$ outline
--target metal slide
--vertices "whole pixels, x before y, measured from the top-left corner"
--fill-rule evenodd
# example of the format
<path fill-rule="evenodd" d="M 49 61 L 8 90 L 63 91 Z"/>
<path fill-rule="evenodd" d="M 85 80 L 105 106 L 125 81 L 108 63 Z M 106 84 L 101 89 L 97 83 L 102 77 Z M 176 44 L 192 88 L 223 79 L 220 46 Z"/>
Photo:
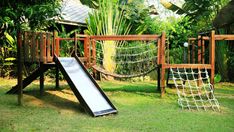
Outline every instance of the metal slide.
<path fill-rule="evenodd" d="M 81 104 L 85 109 L 87 111 L 93 116 L 99 116 L 113 113 L 117 113 L 117 109 L 115 107 L 104 93 L 96 82 L 88 72 L 86 69 L 77 57 L 55 57 L 55 61 L 56 63 L 59 67 L 61 71 L 68 83 L 77 98 Z"/>

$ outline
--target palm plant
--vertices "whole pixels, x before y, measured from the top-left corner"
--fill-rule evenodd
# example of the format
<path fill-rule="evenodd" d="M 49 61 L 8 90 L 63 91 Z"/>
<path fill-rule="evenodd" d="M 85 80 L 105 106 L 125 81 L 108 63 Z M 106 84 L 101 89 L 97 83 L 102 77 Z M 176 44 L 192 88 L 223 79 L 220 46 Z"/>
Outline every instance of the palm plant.
<path fill-rule="evenodd" d="M 88 28 L 89 29 L 85 32 L 90 35 L 125 35 L 129 33 L 131 27 L 129 23 L 127 23 L 127 22 L 123 15 L 124 11 L 120 9 L 118 4 L 114 4 L 112 1 L 108 0 L 99 0 L 98 3 L 98 9 L 94 10 L 93 10 L 92 14 L 89 14 L 89 19 L 86 20 Z M 103 66 L 106 70 L 110 72 L 114 72 L 116 64 L 115 65 L 115 60 L 113 59 L 116 53 L 116 45 L 121 44 L 116 41 L 104 41 L 101 45 L 102 50 L 103 54 Z"/>

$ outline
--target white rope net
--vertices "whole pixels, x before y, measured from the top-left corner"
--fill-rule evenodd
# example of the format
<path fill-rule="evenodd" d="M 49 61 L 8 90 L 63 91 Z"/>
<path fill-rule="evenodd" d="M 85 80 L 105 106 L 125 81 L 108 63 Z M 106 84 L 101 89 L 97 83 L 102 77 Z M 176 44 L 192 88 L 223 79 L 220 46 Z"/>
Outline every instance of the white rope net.
<path fill-rule="evenodd" d="M 140 76 L 143 76 L 156 69 L 157 65 L 157 41 L 152 41 L 108 41 L 96 41 L 96 57 L 97 65 L 101 67 L 110 73 L 114 73 L 120 75 L 119 77 L 124 77 L 128 78 Z M 109 65 L 111 68 L 107 69 Z M 109 49 L 106 48 L 108 47 Z M 125 75 L 127 76 L 122 76 Z"/>
<path fill-rule="evenodd" d="M 182 68 L 184 69 L 174 68 L 170 68 L 171 75 L 177 90 L 177 94 L 179 98 L 178 101 L 179 106 L 183 107 L 181 108 L 183 109 L 187 108 L 188 109 L 193 109 L 202 110 L 200 109 L 206 110 L 211 109 L 215 111 L 220 111 L 220 107 L 218 101 L 215 97 L 214 95 L 213 86 L 210 82 L 210 81 L 207 69 L 188 69 Z"/>

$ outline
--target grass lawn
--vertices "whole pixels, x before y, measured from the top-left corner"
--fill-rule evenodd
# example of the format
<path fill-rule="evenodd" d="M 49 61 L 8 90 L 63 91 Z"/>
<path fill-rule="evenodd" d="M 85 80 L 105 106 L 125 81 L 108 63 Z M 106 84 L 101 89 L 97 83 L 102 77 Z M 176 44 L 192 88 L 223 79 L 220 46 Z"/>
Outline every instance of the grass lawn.
<path fill-rule="evenodd" d="M 167 93 L 164 98 L 160 98 L 160 93 L 156 93 L 156 87 L 155 82 L 98 82 L 112 102 L 118 108 L 118 114 L 94 118 L 84 112 L 81 108 L 78 102 L 66 82 L 61 82 L 61 88 L 58 90 L 54 89 L 54 80 L 47 79 L 45 87 L 46 91 L 44 96 L 40 97 L 39 92 L 39 86 L 38 81 L 36 81 L 24 90 L 24 96 L 23 98 L 24 106 L 17 106 L 17 95 L 6 95 L 5 92 L 9 90 L 12 86 L 16 84 L 16 80 L 0 78 L 0 132 L 11 131 L 29 132 L 32 131 L 48 131 L 59 132 L 72 131 L 76 132 L 81 131 L 147 131 L 206 131 L 229 132 L 234 131 L 234 84 L 228 83 L 224 83 L 216 84 L 215 94 L 221 106 L 221 112 L 207 111 L 196 111 L 182 110 L 177 103 L 177 96 L 174 89 L 167 88 Z"/>

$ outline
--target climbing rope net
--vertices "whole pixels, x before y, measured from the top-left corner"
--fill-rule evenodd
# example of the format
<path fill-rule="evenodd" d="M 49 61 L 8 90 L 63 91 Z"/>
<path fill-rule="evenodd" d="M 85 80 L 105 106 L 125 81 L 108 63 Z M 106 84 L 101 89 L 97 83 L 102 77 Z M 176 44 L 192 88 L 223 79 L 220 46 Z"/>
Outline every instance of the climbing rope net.
<path fill-rule="evenodd" d="M 157 68 L 157 44 L 155 40 L 153 41 L 96 41 L 96 65 L 92 67 L 100 72 L 107 75 L 119 78 L 130 78 L 135 77 L 144 76 Z"/>
<path fill-rule="evenodd" d="M 213 86 L 210 82 L 208 73 L 207 69 L 188 69 L 182 68 L 184 69 L 174 68 L 170 68 L 171 75 L 177 90 L 177 94 L 179 98 L 178 101 L 179 106 L 181 106 L 183 110 L 184 108 L 191 109 L 198 109 L 196 110 L 205 109 L 203 110 L 211 109 L 215 111 L 220 111 L 218 100 L 215 98 L 213 90 Z"/>

